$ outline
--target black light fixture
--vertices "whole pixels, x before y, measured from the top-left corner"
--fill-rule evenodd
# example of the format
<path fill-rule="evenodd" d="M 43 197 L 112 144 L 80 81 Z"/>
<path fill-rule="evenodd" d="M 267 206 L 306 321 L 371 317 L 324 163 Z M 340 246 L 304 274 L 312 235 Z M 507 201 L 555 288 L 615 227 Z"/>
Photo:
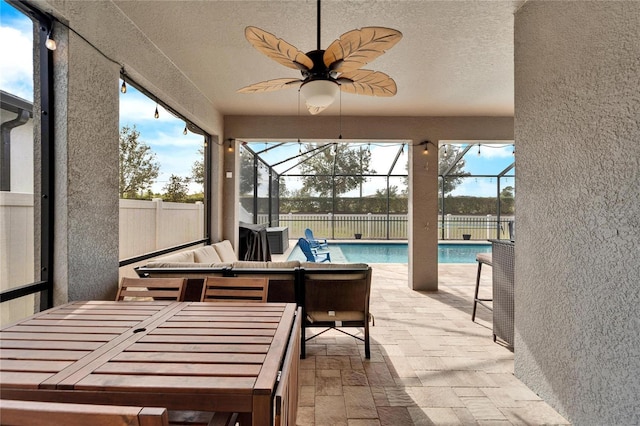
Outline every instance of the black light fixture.
<path fill-rule="evenodd" d="M 428 140 L 426 140 L 422 142 L 418 145 L 424 145 L 423 155 L 429 155 L 428 147 L 430 143 L 431 144 L 435 146 L 436 146 L 434 143 Z"/>
<path fill-rule="evenodd" d="M 123 66 L 121 69 L 122 80 L 123 80 L 120 90 L 123 94 L 127 92 L 126 80 L 126 76 L 125 71 Z"/>
<path fill-rule="evenodd" d="M 185 126 L 183 131 L 183 135 L 187 135 L 188 133 L 187 125 L 185 121 Z"/>
<path fill-rule="evenodd" d="M 228 146 L 227 151 L 230 153 L 234 152 L 234 149 L 232 143 L 233 139 L 229 138 L 228 141 Z"/>
<path fill-rule="evenodd" d="M 159 118 L 158 103 L 156 98 L 156 106 L 154 116 L 155 119 L 158 119 Z"/>

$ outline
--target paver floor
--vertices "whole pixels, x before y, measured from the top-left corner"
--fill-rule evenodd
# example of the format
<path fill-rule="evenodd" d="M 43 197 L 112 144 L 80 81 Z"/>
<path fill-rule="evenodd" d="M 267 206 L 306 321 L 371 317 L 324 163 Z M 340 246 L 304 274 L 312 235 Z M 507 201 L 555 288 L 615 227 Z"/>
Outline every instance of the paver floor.
<path fill-rule="evenodd" d="M 470 321 L 476 273 L 476 264 L 440 264 L 439 269 L 439 292 L 417 292 L 408 288 L 408 271 L 406 265 L 390 264 L 374 264 L 371 298 L 371 311 L 375 317 L 375 326 L 371 327 L 371 360 L 365 360 L 363 343 L 333 330 L 307 342 L 307 359 L 301 360 L 298 419 L 297 425 L 353 425 L 527 425 L 570 424 L 566 420 L 517 379 L 513 373 L 513 353 L 503 345 L 493 342 L 490 311 L 479 305 L 475 323 Z M 485 267 L 481 282 L 481 296 L 491 296 L 491 268 Z"/>

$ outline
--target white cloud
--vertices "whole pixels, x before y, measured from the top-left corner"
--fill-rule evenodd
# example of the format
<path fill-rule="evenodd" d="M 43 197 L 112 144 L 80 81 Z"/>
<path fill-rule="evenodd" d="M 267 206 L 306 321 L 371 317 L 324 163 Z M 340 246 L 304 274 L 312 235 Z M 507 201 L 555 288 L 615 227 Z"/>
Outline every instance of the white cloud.
<path fill-rule="evenodd" d="M 25 99 L 31 101 L 33 100 L 33 60 L 32 55 L 33 45 L 31 33 L 29 27 L 29 32 L 3 24 L 0 28 L 0 65 L 0 88 L 8 92 Z"/>
<path fill-rule="evenodd" d="M 121 95 L 120 100 L 120 122 L 124 124 L 129 123 L 155 122 L 160 123 L 166 123 L 178 120 L 177 118 L 167 111 L 160 105 L 158 105 L 159 118 L 157 120 L 154 116 L 156 105 L 154 101 L 141 94 L 129 94 L 128 90 L 126 94 Z"/>

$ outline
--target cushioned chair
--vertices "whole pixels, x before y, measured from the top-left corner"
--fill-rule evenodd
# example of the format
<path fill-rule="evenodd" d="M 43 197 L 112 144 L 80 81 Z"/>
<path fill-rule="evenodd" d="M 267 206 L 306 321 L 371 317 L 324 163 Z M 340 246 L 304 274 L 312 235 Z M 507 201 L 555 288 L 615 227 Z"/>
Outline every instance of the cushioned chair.
<path fill-rule="evenodd" d="M 304 238 L 300 238 L 298 241 L 298 244 L 305 256 L 307 261 L 312 262 L 322 262 L 331 261 L 330 256 L 330 252 L 319 252 L 312 249 L 308 241 Z"/>
<path fill-rule="evenodd" d="M 305 237 L 309 244 L 312 249 L 315 249 L 328 250 L 328 243 L 326 239 L 317 239 L 315 238 L 311 229 L 307 228 L 306 230 L 305 228 Z"/>
<path fill-rule="evenodd" d="M 187 278 L 130 278 L 124 277 L 122 281 L 116 296 L 116 301 L 134 301 L 143 298 L 151 298 L 154 300 L 168 300 L 183 301 L 187 282 Z"/>
<path fill-rule="evenodd" d="M 257 302 L 267 302 L 268 288 L 268 279 L 255 277 L 207 277 L 204 283 L 201 301 L 206 302 L 238 301 Z"/>
<path fill-rule="evenodd" d="M 366 359 L 370 358 L 369 323 L 372 318 L 369 311 L 371 279 L 372 269 L 365 265 L 347 268 L 333 268 L 334 265 L 323 265 L 327 267 L 305 272 L 302 286 L 303 300 L 303 331 L 312 327 L 320 327 L 326 329 L 309 337 L 303 332 L 304 342 L 308 341 L 322 334 L 331 328 L 351 336 L 364 342 Z M 360 337 L 342 330 L 346 327 L 363 328 L 364 337 Z M 304 359 L 306 352 L 304 343 L 301 352 Z"/>

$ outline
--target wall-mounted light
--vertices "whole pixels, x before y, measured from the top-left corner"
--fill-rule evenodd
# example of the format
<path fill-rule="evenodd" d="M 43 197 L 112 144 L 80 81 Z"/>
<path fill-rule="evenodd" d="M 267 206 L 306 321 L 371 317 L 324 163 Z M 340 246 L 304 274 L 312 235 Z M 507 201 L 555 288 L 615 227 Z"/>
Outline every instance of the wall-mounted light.
<path fill-rule="evenodd" d="M 46 48 L 52 51 L 55 51 L 57 47 L 57 43 L 56 42 L 51 36 L 53 28 L 53 27 L 49 29 L 45 43 Z"/>
<path fill-rule="evenodd" d="M 428 140 L 426 140 L 417 145 L 424 145 L 423 155 L 429 155 L 429 149 L 428 151 L 429 144 L 433 145 L 435 147 L 436 145 L 432 142 Z"/>
<path fill-rule="evenodd" d="M 228 140 L 228 144 L 227 151 L 230 153 L 234 152 L 234 149 L 232 143 L 233 139 L 229 138 Z"/>
<path fill-rule="evenodd" d="M 159 117 L 158 104 L 156 99 L 156 106 L 154 116 L 155 119 L 158 119 Z"/>
<path fill-rule="evenodd" d="M 121 73 L 123 82 L 120 89 L 121 93 L 123 93 L 123 94 L 127 92 L 126 79 L 125 74 L 124 67 L 121 68 Z"/>

